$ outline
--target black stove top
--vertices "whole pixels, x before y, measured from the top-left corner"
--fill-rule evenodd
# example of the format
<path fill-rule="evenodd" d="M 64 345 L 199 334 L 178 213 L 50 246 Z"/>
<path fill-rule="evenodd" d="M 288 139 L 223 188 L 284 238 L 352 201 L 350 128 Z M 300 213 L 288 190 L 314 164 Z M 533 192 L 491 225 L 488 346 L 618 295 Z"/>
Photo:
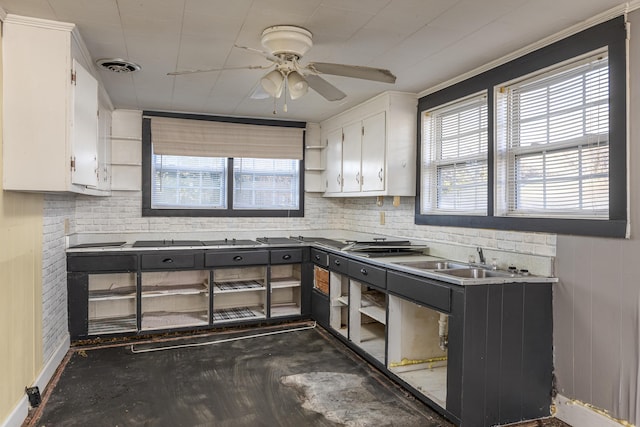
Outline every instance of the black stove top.
<path fill-rule="evenodd" d="M 300 241 L 292 238 L 284 237 L 260 237 L 255 240 L 261 243 L 268 244 L 298 244 L 301 242 Z"/>
<path fill-rule="evenodd" d="M 118 247 L 122 246 L 127 242 L 121 241 L 123 242 L 110 242 L 92 243 L 88 243 L 80 244 L 73 246 L 70 247 L 70 249 L 89 248 L 110 247 Z"/>
<path fill-rule="evenodd" d="M 134 242 L 132 246 L 135 247 L 162 247 L 185 246 L 201 246 L 204 244 L 198 240 L 172 240 L 158 240 L 138 241 Z"/>
<path fill-rule="evenodd" d="M 221 246 L 228 245 L 233 246 L 242 245 L 246 246 L 251 245 L 256 245 L 257 243 L 256 241 L 245 239 L 229 239 L 225 238 L 225 239 L 216 240 L 212 240 L 202 241 L 205 246 Z"/>

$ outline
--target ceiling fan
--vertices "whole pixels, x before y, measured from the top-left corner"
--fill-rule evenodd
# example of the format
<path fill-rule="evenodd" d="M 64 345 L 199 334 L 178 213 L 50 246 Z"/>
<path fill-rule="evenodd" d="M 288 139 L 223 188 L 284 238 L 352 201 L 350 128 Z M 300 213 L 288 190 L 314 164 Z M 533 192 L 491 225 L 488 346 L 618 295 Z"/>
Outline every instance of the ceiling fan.
<path fill-rule="evenodd" d="M 168 75 L 179 75 L 236 69 L 273 69 L 263 76 L 260 81 L 260 86 L 270 97 L 279 98 L 283 92 L 288 92 L 291 99 L 295 100 L 306 94 L 309 87 L 329 101 L 336 101 L 345 98 L 346 94 L 321 77 L 323 74 L 341 76 L 390 83 L 395 83 L 396 78 L 389 70 L 362 66 L 317 62 L 312 62 L 302 65 L 298 62 L 313 45 L 311 32 L 301 27 L 289 25 L 280 25 L 266 28 L 262 33 L 261 42 L 267 52 L 244 46 L 236 47 L 260 54 L 273 63 L 269 65 L 256 65 L 211 69 L 178 71 L 168 73 Z"/>

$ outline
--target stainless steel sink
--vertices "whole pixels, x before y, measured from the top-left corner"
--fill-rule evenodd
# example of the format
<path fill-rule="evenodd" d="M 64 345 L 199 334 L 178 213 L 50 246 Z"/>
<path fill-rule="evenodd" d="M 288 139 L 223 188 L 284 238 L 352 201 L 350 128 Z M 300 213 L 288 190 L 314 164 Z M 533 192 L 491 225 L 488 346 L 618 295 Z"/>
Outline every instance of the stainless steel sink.
<path fill-rule="evenodd" d="M 467 267 L 463 264 L 447 260 L 424 260 L 420 261 L 414 261 L 398 262 L 394 264 L 418 269 L 427 270 L 440 270 L 447 269 L 462 268 Z"/>
<path fill-rule="evenodd" d="M 441 269 L 436 271 L 436 273 L 459 277 L 461 278 L 478 279 L 496 277 L 510 277 L 514 276 L 511 273 L 507 272 L 491 270 L 487 270 L 482 268 L 455 268 L 453 269 Z"/>

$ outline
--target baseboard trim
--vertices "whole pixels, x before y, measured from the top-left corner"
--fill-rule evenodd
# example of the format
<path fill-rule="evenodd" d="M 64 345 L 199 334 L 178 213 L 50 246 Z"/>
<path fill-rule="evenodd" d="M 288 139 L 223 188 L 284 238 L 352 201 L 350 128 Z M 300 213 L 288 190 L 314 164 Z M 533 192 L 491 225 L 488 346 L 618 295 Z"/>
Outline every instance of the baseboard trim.
<path fill-rule="evenodd" d="M 67 333 L 60 342 L 53 354 L 43 368 L 40 374 L 35 380 L 34 385 L 39 387 L 41 393 L 43 393 L 46 387 L 65 357 L 70 347 L 70 337 Z"/>
<path fill-rule="evenodd" d="M 68 333 L 61 341 L 52 356 L 47 362 L 34 382 L 33 386 L 38 386 L 42 394 L 47 385 L 55 373 L 57 368 L 62 362 L 70 347 L 70 338 Z M 14 409 L 2 423 L 0 427 L 21 427 L 29 413 L 29 402 L 25 393 Z"/>
<path fill-rule="evenodd" d="M 554 402 L 556 410 L 555 417 L 560 420 L 574 427 L 620 427 L 626 425 L 613 418 L 598 411 L 586 404 L 579 401 L 573 400 L 561 395 L 557 395 Z"/>

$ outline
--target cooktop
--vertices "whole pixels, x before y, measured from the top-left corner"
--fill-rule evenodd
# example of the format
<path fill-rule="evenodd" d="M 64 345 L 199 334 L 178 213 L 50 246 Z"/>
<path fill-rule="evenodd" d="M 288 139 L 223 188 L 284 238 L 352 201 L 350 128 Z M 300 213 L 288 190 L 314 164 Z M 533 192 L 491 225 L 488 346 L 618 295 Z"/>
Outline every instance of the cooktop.
<path fill-rule="evenodd" d="M 172 240 L 158 240 L 138 241 L 134 242 L 132 246 L 135 247 L 156 247 L 179 246 L 201 246 L 204 244 L 198 240 Z"/>

